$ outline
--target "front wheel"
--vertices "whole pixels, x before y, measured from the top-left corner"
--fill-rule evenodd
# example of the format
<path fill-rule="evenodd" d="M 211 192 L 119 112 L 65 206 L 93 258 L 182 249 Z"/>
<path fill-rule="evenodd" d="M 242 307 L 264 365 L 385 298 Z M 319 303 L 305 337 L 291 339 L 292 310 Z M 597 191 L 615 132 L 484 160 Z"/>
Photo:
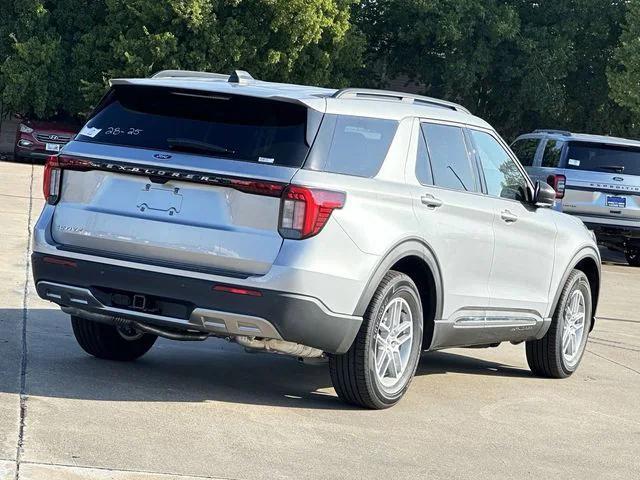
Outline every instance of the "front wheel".
<path fill-rule="evenodd" d="M 628 248 L 625 252 L 625 256 L 629 265 L 635 267 L 640 267 L 640 248 L 636 247 L 630 247 L 632 248 Z"/>
<path fill-rule="evenodd" d="M 339 397 L 348 403 L 373 409 L 381 409 L 391 407 L 399 401 L 407 390 L 416 370 L 421 352 L 423 324 L 423 315 L 419 293 L 415 284 L 409 276 L 391 270 L 384 277 L 372 299 L 363 318 L 363 323 L 357 336 L 349 350 L 344 354 L 330 356 L 330 369 L 333 385 Z"/>
<path fill-rule="evenodd" d="M 569 376 L 577 369 L 585 350 L 592 319 L 592 297 L 588 278 L 582 271 L 572 270 L 562 292 L 548 332 L 542 339 L 526 342 L 526 355 L 528 363 L 533 373 L 539 376 L 554 378 L 565 378 Z"/>
<path fill-rule="evenodd" d="M 92 321 L 76 316 L 71 316 L 72 327 L 76 340 L 85 352 L 98 358 L 119 361 L 133 361 L 148 352 L 158 338 L 154 335 L 143 333 L 132 330 Z"/>

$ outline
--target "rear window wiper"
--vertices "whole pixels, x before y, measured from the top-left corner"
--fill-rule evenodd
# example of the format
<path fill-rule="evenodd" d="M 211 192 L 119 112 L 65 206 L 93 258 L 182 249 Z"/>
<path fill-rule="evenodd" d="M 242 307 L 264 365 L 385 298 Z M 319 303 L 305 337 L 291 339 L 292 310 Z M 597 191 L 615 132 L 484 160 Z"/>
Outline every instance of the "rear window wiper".
<path fill-rule="evenodd" d="M 168 138 L 167 143 L 172 150 L 177 150 L 189 152 L 209 153 L 229 156 L 234 155 L 237 151 L 218 145 L 186 138 Z"/>
<path fill-rule="evenodd" d="M 604 165 L 597 167 L 601 170 L 612 171 L 616 173 L 623 173 L 625 168 L 623 165 L 618 166 L 614 166 Z"/>

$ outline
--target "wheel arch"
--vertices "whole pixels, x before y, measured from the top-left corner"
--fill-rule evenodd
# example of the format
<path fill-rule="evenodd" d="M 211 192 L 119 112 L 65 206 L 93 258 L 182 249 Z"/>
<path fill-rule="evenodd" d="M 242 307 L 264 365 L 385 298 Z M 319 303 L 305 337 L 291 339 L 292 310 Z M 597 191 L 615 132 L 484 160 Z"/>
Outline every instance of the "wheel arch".
<path fill-rule="evenodd" d="M 399 271 L 410 276 L 418 288 L 422 305 L 424 322 L 423 331 L 423 349 L 428 349 L 433 338 L 435 320 L 441 318 L 443 305 L 443 289 L 440 265 L 430 246 L 420 239 L 413 238 L 403 240 L 395 245 L 384 255 L 371 276 L 358 302 L 354 315 L 363 316 L 378 286 L 386 273 L 391 270 Z"/>
<path fill-rule="evenodd" d="M 585 247 L 576 254 L 572 259 L 564 273 L 553 300 L 549 315 L 553 315 L 556 309 L 563 289 L 569 276 L 574 269 L 582 271 L 587 277 L 589 281 L 592 299 L 592 316 L 591 329 L 593 329 L 596 319 L 595 315 L 598 303 L 601 281 L 601 266 L 599 254 L 591 247 Z"/>

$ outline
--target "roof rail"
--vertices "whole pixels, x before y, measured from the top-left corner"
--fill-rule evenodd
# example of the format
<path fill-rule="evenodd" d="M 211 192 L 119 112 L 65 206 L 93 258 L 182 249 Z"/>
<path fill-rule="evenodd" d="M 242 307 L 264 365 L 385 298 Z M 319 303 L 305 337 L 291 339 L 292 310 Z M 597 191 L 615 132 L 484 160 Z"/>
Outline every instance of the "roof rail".
<path fill-rule="evenodd" d="M 470 114 L 470 111 L 461 105 L 447 101 L 425 96 L 393 91 L 358 88 L 345 88 L 337 91 L 332 97 L 335 98 L 358 98 L 381 99 L 395 100 L 407 103 L 416 104 L 439 108 L 443 108 Z"/>
<path fill-rule="evenodd" d="M 559 134 L 565 136 L 571 136 L 571 132 L 563 130 L 551 129 L 537 129 L 532 133 L 548 133 Z"/>

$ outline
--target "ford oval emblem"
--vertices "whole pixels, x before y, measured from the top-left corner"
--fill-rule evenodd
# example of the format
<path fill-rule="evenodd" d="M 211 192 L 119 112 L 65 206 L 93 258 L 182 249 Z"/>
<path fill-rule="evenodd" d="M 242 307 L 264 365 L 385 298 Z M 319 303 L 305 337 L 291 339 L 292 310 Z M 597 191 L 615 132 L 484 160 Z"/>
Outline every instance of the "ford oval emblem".
<path fill-rule="evenodd" d="M 154 154 L 153 157 L 160 160 L 163 160 L 172 158 L 172 155 L 168 154 Z"/>
<path fill-rule="evenodd" d="M 624 178 L 622 177 L 613 177 L 613 180 L 616 181 L 620 182 L 624 181 Z"/>

